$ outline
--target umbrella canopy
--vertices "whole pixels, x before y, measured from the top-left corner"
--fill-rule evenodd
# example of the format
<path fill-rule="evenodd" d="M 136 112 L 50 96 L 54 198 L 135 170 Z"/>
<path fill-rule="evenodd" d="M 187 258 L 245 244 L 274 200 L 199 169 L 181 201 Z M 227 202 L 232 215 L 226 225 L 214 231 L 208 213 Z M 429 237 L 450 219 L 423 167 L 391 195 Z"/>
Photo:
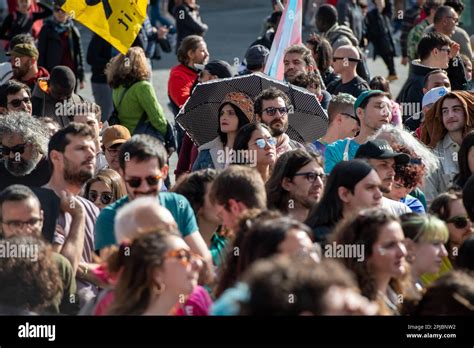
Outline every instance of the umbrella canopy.
<path fill-rule="evenodd" d="M 214 80 L 198 84 L 176 117 L 176 122 L 185 130 L 196 145 L 200 146 L 212 140 L 218 136 L 218 109 L 227 94 L 231 92 L 243 92 L 253 99 L 264 90 L 274 86 L 288 95 L 291 104 L 290 111 L 288 115 L 289 125 L 287 133 L 290 138 L 301 143 L 308 143 L 320 138 L 326 133 L 328 125 L 328 116 L 321 106 L 315 95 L 305 89 L 273 79 L 261 73 L 252 74 L 223 79 Z"/>

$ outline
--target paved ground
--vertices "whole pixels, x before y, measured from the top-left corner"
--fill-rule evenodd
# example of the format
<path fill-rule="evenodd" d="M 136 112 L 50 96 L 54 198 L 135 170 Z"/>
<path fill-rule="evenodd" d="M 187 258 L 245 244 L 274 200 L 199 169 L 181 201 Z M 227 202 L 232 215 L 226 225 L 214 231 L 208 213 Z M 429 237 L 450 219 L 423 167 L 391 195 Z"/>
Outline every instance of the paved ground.
<path fill-rule="evenodd" d="M 255 0 L 248 0 L 236 6 L 234 1 L 208 0 L 201 0 L 201 15 L 203 19 L 209 26 L 209 30 L 205 38 L 212 59 L 223 59 L 232 64 L 237 63 L 242 59 L 249 44 L 255 40 L 261 29 L 263 19 L 270 13 L 269 1 Z M 164 107 L 167 118 L 173 121 L 173 116 L 168 107 L 167 84 L 169 73 L 169 69 L 178 63 L 174 54 L 164 54 L 161 61 L 153 61 L 153 74 L 152 81 L 160 103 Z M 400 58 L 396 58 L 397 71 L 401 80 L 391 83 L 392 93 L 396 97 L 407 75 L 407 68 L 399 65 Z M 378 75 L 387 76 L 388 72 L 381 58 L 375 61 L 369 58 L 369 66 L 372 76 Z M 92 94 L 90 86 L 90 73 L 87 73 L 87 87 L 80 92 L 84 97 L 92 99 Z M 91 36 L 89 29 L 83 28 L 83 43 L 85 52 Z M 171 165 L 174 169 L 177 160 L 176 155 L 172 156 Z M 306 29 L 305 34 L 310 33 Z"/>

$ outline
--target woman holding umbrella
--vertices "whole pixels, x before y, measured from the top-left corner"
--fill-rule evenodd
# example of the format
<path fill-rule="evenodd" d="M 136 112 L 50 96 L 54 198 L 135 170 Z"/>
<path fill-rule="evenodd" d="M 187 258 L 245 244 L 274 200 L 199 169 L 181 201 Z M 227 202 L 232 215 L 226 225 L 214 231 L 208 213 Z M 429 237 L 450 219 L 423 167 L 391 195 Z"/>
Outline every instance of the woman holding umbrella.
<path fill-rule="evenodd" d="M 242 127 L 252 121 L 254 114 L 253 102 L 246 94 L 238 92 L 231 92 L 226 95 L 218 110 L 218 118 L 219 122 L 218 131 L 219 136 L 213 140 L 199 147 L 199 153 L 192 169 L 194 171 L 206 168 L 224 169 L 230 162 L 229 157 L 232 152 L 237 133 Z"/>

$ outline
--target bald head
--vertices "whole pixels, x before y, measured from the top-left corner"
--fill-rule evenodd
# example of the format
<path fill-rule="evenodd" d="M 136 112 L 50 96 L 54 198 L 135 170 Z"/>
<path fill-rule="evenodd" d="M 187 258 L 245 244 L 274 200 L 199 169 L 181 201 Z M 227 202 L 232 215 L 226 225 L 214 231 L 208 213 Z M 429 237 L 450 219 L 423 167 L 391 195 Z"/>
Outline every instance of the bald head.
<path fill-rule="evenodd" d="M 167 231 L 177 230 L 177 225 L 172 215 L 169 210 L 160 205 L 156 197 L 142 197 L 132 201 L 119 210 L 116 216 L 114 225 L 116 241 L 120 243 L 125 239 L 134 239 L 138 234 L 155 229 L 161 229 Z"/>
<path fill-rule="evenodd" d="M 340 73 L 344 71 L 356 71 L 357 64 L 359 59 L 359 53 L 355 47 L 350 45 L 344 45 L 337 48 L 333 55 L 333 65 L 336 73 Z"/>

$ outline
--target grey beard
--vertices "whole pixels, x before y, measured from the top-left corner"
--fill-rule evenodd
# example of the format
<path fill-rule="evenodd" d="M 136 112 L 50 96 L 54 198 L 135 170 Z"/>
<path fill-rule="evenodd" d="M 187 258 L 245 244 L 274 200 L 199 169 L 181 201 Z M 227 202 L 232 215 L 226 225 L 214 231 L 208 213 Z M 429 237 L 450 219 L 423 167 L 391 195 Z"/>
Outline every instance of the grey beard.
<path fill-rule="evenodd" d="M 20 177 L 28 175 L 35 169 L 37 164 L 38 164 L 39 160 L 28 160 L 20 159 L 20 161 L 14 161 L 9 158 L 4 160 L 4 165 L 7 171 L 11 173 L 11 174 L 15 176 Z"/>

